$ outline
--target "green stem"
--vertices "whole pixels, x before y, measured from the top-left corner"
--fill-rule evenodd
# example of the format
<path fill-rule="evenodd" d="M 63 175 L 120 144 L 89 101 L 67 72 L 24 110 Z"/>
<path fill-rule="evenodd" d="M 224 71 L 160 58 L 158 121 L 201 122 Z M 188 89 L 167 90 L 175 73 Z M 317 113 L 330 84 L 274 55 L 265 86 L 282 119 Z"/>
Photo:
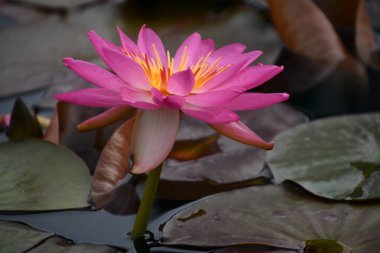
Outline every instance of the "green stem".
<path fill-rule="evenodd" d="M 134 225 L 131 234 L 132 238 L 137 238 L 143 236 L 146 230 L 147 225 L 149 220 L 153 205 L 156 195 L 159 182 L 162 169 L 162 163 L 159 166 L 150 172 L 149 172 L 142 200 L 141 200 Z"/>

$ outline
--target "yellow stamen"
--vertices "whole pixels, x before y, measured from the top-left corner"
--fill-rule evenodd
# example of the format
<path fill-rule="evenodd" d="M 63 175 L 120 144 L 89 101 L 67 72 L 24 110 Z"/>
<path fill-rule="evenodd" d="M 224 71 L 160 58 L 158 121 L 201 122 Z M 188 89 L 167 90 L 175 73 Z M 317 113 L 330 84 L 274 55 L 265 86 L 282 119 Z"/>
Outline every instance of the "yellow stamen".
<path fill-rule="evenodd" d="M 212 52 L 210 52 L 206 55 L 201 57 L 196 63 L 191 66 L 188 66 L 189 58 L 187 54 L 187 46 L 184 47 L 177 69 L 174 69 L 174 58 L 170 56 L 169 50 L 166 53 L 167 63 L 167 67 L 164 67 L 155 45 L 156 44 L 152 44 L 153 53 L 154 55 L 149 60 L 147 54 L 143 53 L 141 55 L 123 50 L 126 56 L 127 56 L 141 66 L 147 77 L 151 85 L 165 94 L 168 94 L 167 86 L 170 76 L 176 72 L 183 71 L 190 68 L 193 73 L 195 80 L 194 90 L 201 88 L 205 83 L 209 81 L 217 75 L 227 69 L 230 65 L 220 67 L 219 63 L 223 57 L 220 57 L 212 62 L 208 62 Z"/>

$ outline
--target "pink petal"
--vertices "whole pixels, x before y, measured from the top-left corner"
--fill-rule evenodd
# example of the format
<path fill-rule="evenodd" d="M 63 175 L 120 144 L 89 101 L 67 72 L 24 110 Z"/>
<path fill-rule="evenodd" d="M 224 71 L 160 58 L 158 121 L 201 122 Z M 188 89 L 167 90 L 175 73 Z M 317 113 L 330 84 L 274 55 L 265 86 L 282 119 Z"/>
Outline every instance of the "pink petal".
<path fill-rule="evenodd" d="M 124 33 L 123 32 L 118 26 L 117 28 L 119 35 L 121 43 L 123 49 L 129 52 L 133 52 L 138 54 L 140 51 L 135 43 Z"/>
<path fill-rule="evenodd" d="M 248 67 L 240 72 L 234 77 L 222 84 L 214 89 L 230 89 L 244 91 L 252 89 L 264 83 L 282 71 L 283 67 L 272 65 L 263 65 L 261 66 L 256 66 Z"/>
<path fill-rule="evenodd" d="M 119 93 L 107 89 L 101 88 L 89 88 L 55 95 L 54 98 L 63 101 L 83 106 L 96 107 L 111 107 L 123 105 L 127 105 L 121 98 Z"/>
<path fill-rule="evenodd" d="M 253 110 L 258 109 L 282 102 L 288 99 L 289 95 L 286 93 L 244 93 L 242 94 L 236 98 L 221 105 L 221 107 L 223 107 L 230 110 Z"/>
<path fill-rule="evenodd" d="M 81 131 L 86 131 L 91 130 L 110 125 L 122 119 L 126 119 L 130 117 L 136 109 L 128 106 L 118 106 L 110 109 L 89 119 L 88 119 L 80 124 L 79 124 L 77 128 Z"/>
<path fill-rule="evenodd" d="M 143 25 L 139 33 L 138 38 L 138 48 L 139 48 L 141 52 L 143 52 L 147 54 L 149 61 L 151 58 L 156 59 L 154 48 L 154 46 L 156 50 L 160 60 L 164 67 L 168 66 L 167 65 L 167 58 L 165 49 L 163 44 L 161 40 L 157 34 L 152 30 L 151 29 L 146 27 L 146 25 Z"/>
<path fill-rule="evenodd" d="M 242 68 L 244 68 L 251 64 L 254 61 L 261 56 L 262 52 L 262 51 L 257 50 L 255 51 L 248 52 L 244 54 L 242 54 L 242 58 L 247 60 L 245 64 Z"/>
<path fill-rule="evenodd" d="M 172 74 L 167 85 L 167 91 L 170 93 L 183 96 L 188 95 L 192 90 L 194 86 L 195 80 L 194 81 L 194 76 L 190 68 L 186 70 Z"/>
<path fill-rule="evenodd" d="M 181 96 L 173 95 L 163 95 L 163 93 L 158 90 L 154 88 L 152 88 L 151 92 L 153 99 L 154 102 L 162 107 L 164 107 L 170 109 L 178 109 L 182 108 L 185 102 L 185 98 Z"/>
<path fill-rule="evenodd" d="M 160 108 L 161 106 L 155 103 L 153 100 L 152 96 L 149 91 L 132 90 L 132 89 L 125 88 L 125 87 L 121 89 L 121 96 L 125 103 L 133 107 L 140 108 L 138 109 L 154 110 Z"/>
<path fill-rule="evenodd" d="M 244 124 L 240 121 L 234 121 L 236 122 L 232 122 L 224 124 L 211 124 L 210 126 L 218 132 L 226 136 L 227 137 L 242 143 L 257 147 L 268 150 L 272 149 L 274 145 L 273 143 L 269 143 L 263 140 Z"/>
<path fill-rule="evenodd" d="M 79 76 L 85 80 L 91 83 L 101 87 L 115 91 L 119 92 L 121 85 L 128 85 L 115 75 L 104 69 L 94 64 L 87 62 L 79 60 L 75 60 L 71 58 L 64 58 L 64 64 L 75 72 Z"/>
<path fill-rule="evenodd" d="M 142 90 L 150 90 L 151 86 L 144 71 L 141 66 L 131 59 L 124 54 L 108 49 L 104 49 L 103 52 L 106 61 L 109 66 L 117 75 L 131 86 L 137 89 Z"/>
<path fill-rule="evenodd" d="M 177 110 L 159 109 L 161 110 L 150 111 L 146 110 L 138 112 L 135 125 L 133 132 L 133 165 L 130 172 L 139 174 L 151 171 L 164 161 L 170 152 L 176 139 L 179 123 L 179 111 Z"/>
<path fill-rule="evenodd" d="M 8 127 L 10 127 L 11 121 L 11 116 L 8 112 L 7 114 L 5 114 L 3 118 L 5 126 Z"/>
<path fill-rule="evenodd" d="M 208 107 L 217 106 L 221 104 L 223 104 L 239 96 L 241 93 L 236 91 L 224 90 L 219 90 L 217 91 L 212 91 L 198 94 L 194 95 L 190 95 L 186 97 L 186 102 L 196 105 L 204 107 Z"/>
<path fill-rule="evenodd" d="M 181 109 L 181 111 L 190 116 L 194 118 L 198 119 L 207 123 L 216 124 L 226 123 L 239 120 L 239 116 L 235 113 L 229 110 L 223 108 L 213 107 L 201 107 L 189 104 L 185 104 Z"/>
<path fill-rule="evenodd" d="M 104 58 L 102 50 L 104 48 L 109 48 L 110 50 L 121 51 L 120 47 L 116 45 L 111 42 L 100 37 L 96 32 L 91 30 L 91 31 L 88 32 L 88 36 L 95 49 L 97 53 L 103 60 L 106 64 L 107 64 L 104 60 Z"/>
<path fill-rule="evenodd" d="M 220 89 L 220 87 L 222 84 L 235 76 L 240 74 L 239 71 L 245 63 L 244 61 L 239 63 L 238 63 L 231 66 L 214 76 L 211 80 L 206 83 L 201 87 L 197 89 L 193 90 L 193 93 L 202 93 L 207 92 L 210 90 L 216 89 Z"/>
<path fill-rule="evenodd" d="M 227 65 L 233 63 L 241 62 L 243 59 L 239 60 L 235 60 L 236 58 L 237 57 L 241 56 L 241 54 L 245 49 L 247 47 L 239 43 L 235 43 L 223 47 L 213 52 L 210 56 L 208 62 L 212 63 L 218 59 L 218 58 L 222 58 L 221 59 L 218 64 L 222 66 Z M 231 58 L 231 56 L 234 60 L 232 62 Z"/>
<path fill-rule="evenodd" d="M 194 33 L 188 37 L 181 45 L 176 52 L 174 59 L 174 69 L 177 70 L 180 64 L 183 57 L 187 58 L 187 62 L 186 67 L 192 66 L 196 64 L 202 54 L 201 48 L 202 46 L 202 42 L 201 37 L 198 33 Z M 184 56 L 184 51 L 186 47 L 186 51 Z"/>
<path fill-rule="evenodd" d="M 214 42 L 213 40 L 209 38 L 209 39 L 202 40 L 201 53 L 201 55 L 206 55 L 210 52 L 214 51 Z"/>

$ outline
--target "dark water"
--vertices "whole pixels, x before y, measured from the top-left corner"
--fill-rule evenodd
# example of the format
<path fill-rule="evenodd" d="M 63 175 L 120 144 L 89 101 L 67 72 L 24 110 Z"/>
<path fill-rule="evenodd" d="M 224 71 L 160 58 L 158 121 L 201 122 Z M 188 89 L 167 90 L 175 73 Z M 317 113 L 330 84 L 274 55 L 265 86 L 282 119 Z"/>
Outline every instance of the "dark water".
<path fill-rule="evenodd" d="M 145 253 L 146 252 L 209 252 L 209 250 L 199 250 L 197 251 L 188 249 L 184 250 L 178 249 L 172 249 L 158 245 L 156 240 L 159 240 L 159 226 L 171 217 L 174 213 L 172 204 L 164 203 L 157 203 L 153 212 L 152 217 L 148 229 L 151 233 L 147 234 L 146 241 L 142 240 L 135 242 L 131 240 L 128 234 L 133 225 L 135 215 L 125 215 L 121 216 L 111 214 L 103 210 L 96 211 L 82 210 L 59 211 L 55 212 L 29 214 L 11 215 L 0 215 L 0 220 L 5 220 L 21 222 L 25 223 L 37 229 L 57 234 L 78 243 L 92 243 L 113 246 L 118 248 L 125 249 L 129 252 Z"/>

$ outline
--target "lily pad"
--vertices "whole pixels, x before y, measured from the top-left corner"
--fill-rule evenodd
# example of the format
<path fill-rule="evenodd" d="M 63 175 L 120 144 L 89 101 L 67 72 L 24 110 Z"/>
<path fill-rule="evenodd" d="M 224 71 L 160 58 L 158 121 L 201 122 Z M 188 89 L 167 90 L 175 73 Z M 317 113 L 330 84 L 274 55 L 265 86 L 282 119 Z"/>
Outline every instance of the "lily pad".
<path fill-rule="evenodd" d="M 26 225 L 14 222 L 4 221 L 0 221 L 0 252 L 13 253 L 27 252 L 34 253 L 45 253 L 47 252 L 64 253 L 115 253 L 119 252 L 118 250 L 107 246 L 87 244 L 82 244 L 74 245 L 72 242 L 57 236 L 53 236 L 53 234 L 37 230 L 34 229 Z"/>
<path fill-rule="evenodd" d="M 79 244 L 75 245 L 71 242 L 59 237 L 52 237 L 45 241 L 45 242 L 29 251 L 27 253 L 44 253 L 48 252 L 61 253 L 117 253 L 121 251 L 107 246 L 92 244 Z"/>
<path fill-rule="evenodd" d="M 161 199 L 184 200 L 195 199 L 200 197 L 218 192 L 254 184 L 263 184 L 268 180 L 263 178 L 261 172 L 264 167 L 266 151 L 236 142 L 226 137 L 222 136 L 216 141 L 221 151 L 217 153 L 194 160 L 182 162 L 170 159 L 165 164 L 161 178 L 158 195 Z M 240 113 L 241 121 L 245 123 L 266 140 L 272 140 L 276 134 L 287 129 L 307 121 L 306 116 L 300 112 L 284 104 L 282 104 L 259 110 Z M 197 139 L 209 136 L 215 132 L 207 125 L 188 117 L 184 117 L 180 124 L 178 139 Z"/>
<path fill-rule="evenodd" d="M 268 153 L 267 160 L 274 177 L 276 184 L 287 180 L 293 181 L 314 194 L 326 198 L 342 200 L 358 200 L 371 199 L 380 197 L 380 114 L 376 113 L 346 116 L 323 119 L 299 126 L 276 136 L 275 140 L 277 147 L 273 152 Z"/>
<path fill-rule="evenodd" d="M 281 249 L 276 250 L 264 249 L 257 249 L 257 247 L 253 246 L 243 246 L 239 247 L 231 247 L 217 250 L 212 253 L 296 253 L 296 251 L 284 250 L 279 250 Z"/>
<path fill-rule="evenodd" d="M 380 219 L 379 212 L 380 204 L 352 205 L 352 204 L 321 201 L 311 196 L 307 196 L 293 189 L 287 189 L 283 186 L 268 185 L 257 187 L 251 187 L 218 194 L 201 200 L 187 208 L 178 212 L 164 225 L 161 243 L 165 245 L 182 245 L 198 247 L 220 247 L 251 244 L 271 246 L 308 253 L 314 252 L 355 253 L 376 253 L 380 247 L 380 241 L 378 237 L 380 233 Z M 201 215 L 195 215 L 199 210 L 203 210 Z"/>
<path fill-rule="evenodd" d="M 90 176 L 87 168 L 83 161 L 81 160 L 69 150 L 51 143 L 38 140 L 29 139 L 29 140 L 9 142 L 0 144 L 0 211 L 21 211 L 54 210 L 61 209 L 82 208 L 88 206 L 87 199 L 90 189 Z"/>
<path fill-rule="evenodd" d="M 53 236 L 53 234 L 37 230 L 25 225 L 16 222 L 0 221 L 0 252 L 15 253 L 24 252 L 29 249 L 40 243 L 49 237 Z"/>
<path fill-rule="evenodd" d="M 21 99 L 17 99 L 14 105 L 11 116 L 11 120 L 8 135 L 11 140 L 30 138 L 42 138 L 43 135 L 41 127 L 35 115 L 27 106 Z"/>
<path fill-rule="evenodd" d="M 0 63 L 1 72 L 0 73 L 0 97 L 5 97 L 17 93 L 26 92 L 47 86 L 56 83 L 63 83 L 64 79 L 71 75 L 70 71 L 66 69 L 62 62 L 63 58 L 69 56 L 86 60 L 96 57 L 96 53 L 87 38 L 86 33 L 89 29 L 93 29 L 103 36 L 111 40 L 116 37 L 116 32 L 112 32 L 117 22 L 118 14 L 118 4 L 112 3 L 85 9 L 80 9 L 71 12 L 63 17 L 57 14 L 52 15 L 27 25 L 19 25 L 4 27 L 0 32 L 0 56 L 2 60 Z"/>
<path fill-rule="evenodd" d="M 19 2 L 38 6 L 43 8 L 50 9 L 69 9 L 75 7 L 81 6 L 93 2 L 98 1 L 100 0 L 19 0 Z"/>

